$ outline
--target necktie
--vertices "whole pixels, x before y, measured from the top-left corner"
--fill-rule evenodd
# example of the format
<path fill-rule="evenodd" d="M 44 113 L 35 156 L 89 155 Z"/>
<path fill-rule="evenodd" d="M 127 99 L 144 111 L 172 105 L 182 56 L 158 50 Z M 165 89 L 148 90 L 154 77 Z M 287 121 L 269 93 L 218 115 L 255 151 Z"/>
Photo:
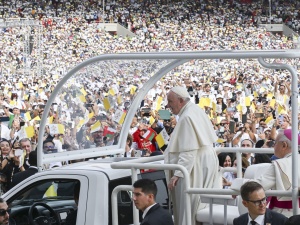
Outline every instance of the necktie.
<path fill-rule="evenodd" d="M 251 222 L 250 220 L 251 225 L 256 225 L 256 222 L 252 220 Z"/>

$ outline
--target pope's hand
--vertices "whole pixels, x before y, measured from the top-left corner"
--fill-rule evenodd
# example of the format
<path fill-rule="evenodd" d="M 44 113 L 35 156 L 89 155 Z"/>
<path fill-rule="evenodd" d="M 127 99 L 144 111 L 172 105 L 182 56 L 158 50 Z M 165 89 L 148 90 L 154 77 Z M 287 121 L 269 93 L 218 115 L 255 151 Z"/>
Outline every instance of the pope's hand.
<path fill-rule="evenodd" d="M 168 188 L 171 190 L 176 186 L 179 179 L 179 177 L 175 176 L 173 176 L 168 184 Z"/>

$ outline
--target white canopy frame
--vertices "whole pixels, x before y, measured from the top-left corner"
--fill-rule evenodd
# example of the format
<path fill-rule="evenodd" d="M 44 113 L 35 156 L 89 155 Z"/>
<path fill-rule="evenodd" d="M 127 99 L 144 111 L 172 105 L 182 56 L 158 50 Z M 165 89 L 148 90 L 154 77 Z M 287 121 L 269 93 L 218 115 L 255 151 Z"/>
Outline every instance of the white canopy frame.
<path fill-rule="evenodd" d="M 131 122 L 141 102 L 153 85 L 166 74 L 178 66 L 195 59 L 258 59 L 259 63 L 264 67 L 272 69 L 286 69 L 291 73 L 292 81 L 292 128 L 298 128 L 298 90 L 297 85 L 298 79 L 296 69 L 289 65 L 285 64 L 270 64 L 265 62 L 264 59 L 291 58 L 300 58 L 300 50 L 267 50 L 257 51 L 216 51 L 182 52 L 170 52 L 148 53 L 131 53 L 117 54 L 101 55 L 82 62 L 66 74 L 56 86 L 48 100 L 44 110 L 40 125 L 40 131 L 38 137 L 38 167 L 41 171 L 43 164 L 53 162 L 71 160 L 115 154 L 124 152 L 127 137 Z M 120 135 L 120 139 L 117 145 L 66 152 L 51 154 L 43 154 L 43 135 L 47 121 L 47 117 L 51 106 L 63 85 L 75 74 L 83 68 L 91 64 L 103 61 L 114 61 L 116 60 L 172 60 L 167 65 L 162 68 L 148 80 L 138 92 L 127 114 Z M 297 157 L 295 157 L 298 153 L 298 129 L 293 129 L 292 132 L 292 187 L 293 209 L 293 213 L 297 215 L 298 205 L 298 168 Z"/>

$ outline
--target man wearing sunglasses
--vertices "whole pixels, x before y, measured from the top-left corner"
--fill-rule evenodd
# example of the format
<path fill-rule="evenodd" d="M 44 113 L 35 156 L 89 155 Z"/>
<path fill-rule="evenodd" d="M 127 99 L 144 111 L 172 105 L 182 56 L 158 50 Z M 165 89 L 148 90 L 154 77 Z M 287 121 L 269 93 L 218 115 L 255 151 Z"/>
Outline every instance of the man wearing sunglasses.
<path fill-rule="evenodd" d="M 5 199 L 0 198 L 0 225 L 14 225 L 16 224 L 14 220 L 9 218 L 10 209 L 8 209 L 8 205 L 7 204 L 4 200 Z"/>
<path fill-rule="evenodd" d="M 263 225 L 265 224 L 280 225 L 284 224 L 288 218 L 281 214 L 266 208 L 267 202 L 265 192 L 262 186 L 258 183 L 254 181 L 249 181 L 242 185 L 240 190 L 243 204 L 248 210 L 248 212 L 234 219 L 233 224 L 236 225 L 244 224 L 247 225 Z"/>

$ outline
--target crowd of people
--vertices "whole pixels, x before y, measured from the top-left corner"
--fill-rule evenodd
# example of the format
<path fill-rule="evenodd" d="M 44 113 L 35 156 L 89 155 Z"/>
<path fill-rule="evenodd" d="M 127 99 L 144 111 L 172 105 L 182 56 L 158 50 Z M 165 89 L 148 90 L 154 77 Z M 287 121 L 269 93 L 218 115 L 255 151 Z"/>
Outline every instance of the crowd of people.
<path fill-rule="evenodd" d="M 92 57 L 105 53 L 219 50 L 291 49 L 294 45 L 293 38 L 267 32 L 263 27 L 258 26 L 265 11 L 257 2 L 247 5 L 227 1 L 219 2 L 211 1 L 164 4 L 164 2 L 114 2 L 106 5 L 104 14 L 102 10 L 102 2 L 86 1 L 36 1 L 25 3 L 21 1 L 14 1 L 8 6 L 4 0 L 3 17 L 33 18 L 41 21 L 41 46 L 43 55 L 34 44 L 31 54 L 27 55 L 23 48 L 25 35 L 29 32 L 34 38 L 33 44 L 37 43 L 37 27 L 7 27 L 1 29 L 0 51 L 1 65 L 1 91 L 0 96 L 1 112 L 1 160 L 3 192 L 11 188 L 14 174 L 28 168 L 29 153 L 36 148 L 39 125 L 47 100 L 62 76 L 77 64 Z M 278 129 L 291 128 L 291 107 L 290 98 L 291 75 L 286 71 L 265 69 L 254 60 L 192 60 L 180 66 L 169 73 L 152 88 L 142 102 L 132 122 L 124 155 L 133 156 L 160 154 L 166 147 L 178 120 L 176 115 L 168 114 L 167 94 L 173 86 L 184 86 L 188 90 L 191 100 L 204 110 L 214 127 L 218 140 L 214 145 L 218 147 L 242 146 L 246 139 L 254 147 L 273 147 Z M 144 60 L 142 61 L 102 62 L 86 68 L 78 73 L 62 88 L 48 114 L 43 146 L 45 153 L 69 151 L 117 144 L 125 116 L 136 94 L 150 76 L 160 69 L 167 61 Z M 118 36 L 105 31 L 99 25 L 103 20 L 103 16 L 105 21 L 121 23 L 135 34 L 134 38 Z M 277 16 L 291 14 L 286 22 L 298 20 L 297 3 L 288 0 L 290 9 L 274 2 L 273 9 Z M 299 70 L 296 59 L 279 59 L 275 62 L 289 63 Z M 40 57 L 43 57 L 42 74 L 37 74 Z M 30 74 L 23 75 L 29 64 Z M 225 179 L 224 186 L 230 183 L 230 179 Z M 61 162 L 50 166 L 61 166 Z M 252 158 L 247 156 L 246 161 Z"/>
<path fill-rule="evenodd" d="M 1 191 L 5 192 L 29 176 L 37 172 L 35 151 L 38 138 L 40 121 L 43 116 L 47 119 L 47 125 L 44 131 L 43 148 L 45 154 L 114 145 L 118 143 L 124 119 L 136 95 L 150 77 L 171 61 L 165 60 L 131 60 L 99 62 L 82 69 L 70 79 L 59 92 L 47 116 L 43 114 L 46 103 L 60 79 L 74 66 L 92 57 L 107 53 L 221 50 L 257 50 L 290 49 L 294 48 L 294 38 L 268 32 L 259 24 L 268 20 L 267 1 L 254 1 L 250 4 L 241 4 L 236 1 L 214 1 L 184 2 L 176 1 L 171 4 L 163 1 L 114 1 L 103 6 L 101 1 L 36 1 L 26 2 L 20 1 L 13 1 L 8 5 L 2 0 L 2 18 L 34 19 L 41 22 L 41 28 L 21 26 L 2 28 L 0 44 L 1 73 L 0 107 Z M 198 109 L 193 103 L 200 107 L 204 116 L 202 120 L 212 125 L 210 138 L 207 145 L 203 144 L 203 135 L 192 140 L 200 139 L 196 149 L 211 149 L 212 142 L 215 147 L 270 148 L 279 142 L 285 142 L 289 148 L 282 146 L 275 149 L 275 155 L 253 154 L 244 154 L 242 160 L 243 170 L 252 164 L 279 160 L 278 163 L 286 163 L 285 156 L 290 154 L 290 134 L 278 134 L 291 128 L 291 76 L 287 71 L 264 69 L 256 60 L 246 59 L 225 60 L 219 59 L 207 60 L 191 60 L 168 73 L 152 87 L 141 103 L 132 121 L 123 157 L 153 156 L 158 154 L 173 155 L 187 154 L 191 149 L 183 148 L 193 144 L 187 136 L 183 145 L 179 143 L 183 135 L 191 135 L 177 127 L 187 125 L 178 117 L 183 115 L 177 104 L 182 104 L 182 111 L 187 110 L 185 103 L 197 113 Z M 299 27 L 298 1 L 272 1 L 272 23 L 284 22 L 297 31 Z M 211 175 L 196 177 L 208 177 L 217 176 L 217 170 L 222 167 L 230 167 L 237 164 L 233 155 L 225 153 L 218 154 L 219 163 L 213 151 L 209 151 L 215 159 L 216 167 L 207 173 Z M 108 32 L 99 25 L 103 21 L 120 23 L 134 33 L 134 37 L 123 37 Z M 177 171 L 167 179 L 169 188 L 182 193 L 181 174 Z M 223 188 L 229 188 L 237 175 L 231 172 L 224 172 L 223 177 Z M 273 62 L 290 64 L 299 72 L 299 59 L 277 59 Z M 24 50 L 24 42 L 29 33 L 33 39 L 30 54 Z M 183 221 L 185 216 L 177 203 L 177 220 Z M 202 180 L 196 182 L 196 186 L 211 187 L 215 185 Z M 53 163 L 44 167 L 49 168 L 61 166 L 72 161 Z M 194 175 L 199 165 L 187 165 Z M 281 189 L 269 180 L 268 186 L 264 189 L 274 188 Z M 195 211 L 203 205 L 193 202 Z M 195 149 L 193 154 L 204 160 Z M 37 46 L 39 37 L 41 46 Z M 27 172 L 20 175 L 21 170 Z"/>

